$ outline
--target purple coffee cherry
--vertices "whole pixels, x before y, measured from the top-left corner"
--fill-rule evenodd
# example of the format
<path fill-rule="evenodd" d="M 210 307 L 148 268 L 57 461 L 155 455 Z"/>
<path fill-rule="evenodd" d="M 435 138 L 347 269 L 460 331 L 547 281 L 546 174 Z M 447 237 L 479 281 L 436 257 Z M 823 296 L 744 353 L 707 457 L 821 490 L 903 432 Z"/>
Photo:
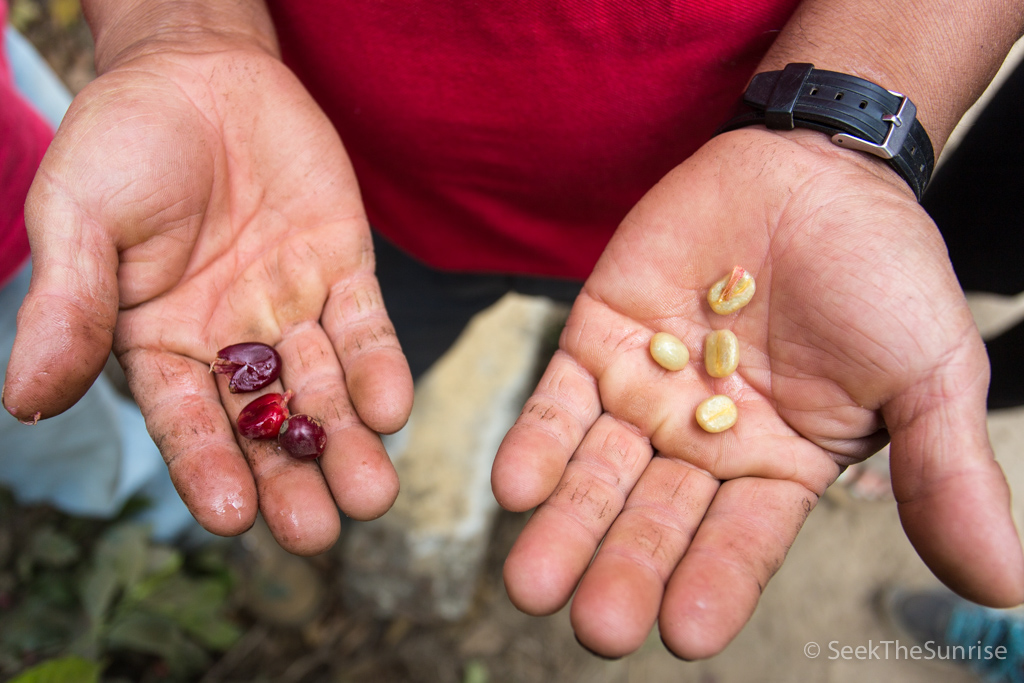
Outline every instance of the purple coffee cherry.
<path fill-rule="evenodd" d="M 289 390 L 283 394 L 273 393 L 263 395 L 246 405 L 238 415 L 237 424 L 240 435 L 250 439 L 272 439 L 277 438 L 282 425 L 289 416 L 287 405 L 288 401 L 293 397 L 293 392 Z"/>
<path fill-rule="evenodd" d="M 305 414 L 295 414 L 283 422 L 278 437 L 278 442 L 292 457 L 302 460 L 314 460 L 324 453 L 327 437 L 322 425 L 319 421 Z"/>
<path fill-rule="evenodd" d="M 229 387 L 230 393 L 237 393 L 254 391 L 264 388 L 279 377 L 281 366 L 281 357 L 273 347 L 257 342 L 246 342 L 228 346 L 220 350 L 216 359 L 211 365 L 211 371 L 220 374 L 231 375 Z"/>

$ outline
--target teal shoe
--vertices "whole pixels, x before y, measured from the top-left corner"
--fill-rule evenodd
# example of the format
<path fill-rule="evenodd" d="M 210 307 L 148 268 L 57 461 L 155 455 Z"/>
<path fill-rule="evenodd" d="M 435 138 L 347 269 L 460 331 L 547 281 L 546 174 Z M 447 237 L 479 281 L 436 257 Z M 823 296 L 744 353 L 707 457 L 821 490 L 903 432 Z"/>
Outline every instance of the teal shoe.
<path fill-rule="evenodd" d="M 969 667 L 988 683 L 1024 683 L 1024 613 L 1016 610 L 999 610 L 983 607 L 965 600 L 945 589 L 914 591 L 892 589 L 883 596 L 883 608 L 892 622 L 922 649 L 919 659 L 949 661 Z"/>

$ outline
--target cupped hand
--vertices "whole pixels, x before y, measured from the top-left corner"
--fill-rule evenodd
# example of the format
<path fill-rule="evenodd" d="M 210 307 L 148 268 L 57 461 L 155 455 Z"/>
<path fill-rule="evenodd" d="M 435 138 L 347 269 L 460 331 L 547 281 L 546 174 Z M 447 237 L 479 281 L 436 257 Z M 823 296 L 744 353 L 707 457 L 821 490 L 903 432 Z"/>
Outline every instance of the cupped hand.
<path fill-rule="evenodd" d="M 989 369 L 985 352 L 937 230 L 898 176 L 873 158 L 836 148 L 818 132 L 747 129 L 716 137 L 650 191 L 621 224 L 573 308 L 554 359 L 499 451 L 491 477 L 497 499 L 510 510 L 538 507 L 506 560 L 505 581 L 512 602 L 530 614 L 548 614 L 562 607 L 574 593 L 571 620 L 580 643 L 604 656 L 620 656 L 639 648 L 656 621 L 667 647 L 688 660 L 720 651 L 740 631 L 818 498 L 844 467 L 874 454 L 891 436 L 891 479 L 905 531 L 922 557 L 942 581 L 977 602 L 1005 606 L 1024 601 L 1024 557 L 1010 513 L 1008 488 L 987 441 L 985 403 Z M 724 317 L 712 312 L 705 297 L 709 287 L 739 264 L 755 277 L 756 293 L 748 306 Z M 740 340 L 740 368 L 728 378 L 712 379 L 703 367 L 703 341 L 709 330 L 731 329 Z M 703 431 L 694 418 L 696 405 L 714 393 L 733 398 L 740 416 L 732 430 L 714 434 Z M 658 331 L 672 332 L 690 348 L 691 362 L 679 372 L 664 371 L 649 355 L 648 340 Z"/>
<path fill-rule="evenodd" d="M 278 541 L 292 553 L 321 553 L 336 540 L 340 527 L 338 508 L 355 518 L 374 518 L 388 509 L 398 492 L 397 477 L 376 433 L 400 429 L 412 406 L 412 380 L 377 288 L 369 230 L 354 175 L 335 130 L 292 74 L 273 56 L 255 49 L 185 49 L 137 56 L 102 75 L 77 97 L 42 164 L 25 207 L 35 266 L 30 291 L 18 316 L 18 333 L 6 377 L 4 407 L 25 422 L 57 414 L 76 402 L 100 372 L 112 344 L 179 493 L 201 525 L 218 534 L 234 535 L 250 527 L 259 507 Z M 232 425 L 240 409 L 258 394 L 230 394 L 225 377 L 208 372 L 219 348 L 247 340 L 275 345 L 284 360 L 282 377 L 265 391 L 289 389 L 296 393 L 289 409 L 322 419 L 328 434 L 327 450 L 318 463 L 292 460 L 273 443 L 236 438 Z"/>

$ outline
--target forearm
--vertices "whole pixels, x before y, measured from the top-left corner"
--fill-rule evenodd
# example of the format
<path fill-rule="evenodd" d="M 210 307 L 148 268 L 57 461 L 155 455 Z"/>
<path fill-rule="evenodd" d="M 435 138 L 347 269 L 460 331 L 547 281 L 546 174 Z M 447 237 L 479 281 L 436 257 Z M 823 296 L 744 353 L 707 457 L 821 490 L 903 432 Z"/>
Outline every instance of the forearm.
<path fill-rule="evenodd" d="M 984 0 L 966 3 L 949 0 L 910 0 L 896 4 L 888 0 L 805 0 L 798 9 L 759 66 L 758 72 L 780 69 L 790 62 L 811 62 L 818 68 L 852 74 L 907 95 L 917 106 L 919 116 L 938 154 L 956 123 L 989 83 L 1013 44 L 1024 31 L 1024 5 L 1018 0 Z"/>
<path fill-rule="evenodd" d="M 278 56 L 278 45 L 270 17 L 263 0 L 237 0 L 211 3 L 204 0 L 83 0 L 82 5 L 96 43 L 96 67 L 99 74 L 129 60 L 169 46 L 194 52 L 249 46 Z"/>

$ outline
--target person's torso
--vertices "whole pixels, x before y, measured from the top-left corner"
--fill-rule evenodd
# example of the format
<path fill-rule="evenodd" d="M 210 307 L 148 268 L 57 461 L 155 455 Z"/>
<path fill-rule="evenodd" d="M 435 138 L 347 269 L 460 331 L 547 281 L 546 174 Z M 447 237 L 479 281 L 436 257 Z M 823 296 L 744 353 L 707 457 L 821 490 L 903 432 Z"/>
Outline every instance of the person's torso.
<path fill-rule="evenodd" d="M 444 1 L 393 3 L 365 0 L 341 3 L 307 0 L 270 0 L 285 59 L 334 122 L 353 161 L 372 224 L 401 247 L 434 267 L 467 271 L 509 271 L 584 278 L 624 214 L 664 174 L 695 151 L 726 118 L 764 52 L 795 6 L 796 0 L 731 2 L 552 0 L 471 3 Z"/>

